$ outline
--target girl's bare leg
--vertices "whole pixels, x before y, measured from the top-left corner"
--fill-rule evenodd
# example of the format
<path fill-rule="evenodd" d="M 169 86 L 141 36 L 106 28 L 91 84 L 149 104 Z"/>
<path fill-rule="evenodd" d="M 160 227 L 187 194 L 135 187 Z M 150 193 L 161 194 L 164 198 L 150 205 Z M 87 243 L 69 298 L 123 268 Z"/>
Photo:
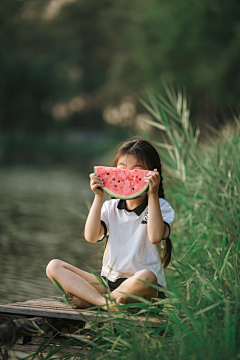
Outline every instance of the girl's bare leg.
<path fill-rule="evenodd" d="M 120 303 L 134 303 L 138 301 L 126 295 L 122 294 L 122 292 L 134 295 L 140 296 L 150 301 L 152 297 L 157 297 L 157 290 L 149 285 L 143 283 L 138 280 L 143 280 L 152 284 L 157 285 L 157 279 L 155 275 L 149 269 L 145 269 L 135 273 L 135 274 L 123 282 L 118 288 L 111 292 L 111 296 L 115 299 Z"/>
<path fill-rule="evenodd" d="M 83 308 L 89 307 L 95 305 L 106 305 L 105 298 L 100 294 L 106 294 L 107 292 L 106 288 L 103 286 L 93 274 L 86 272 L 76 267 L 58 259 L 53 259 L 48 265 L 46 269 L 46 273 L 49 278 L 54 282 L 53 277 L 57 280 L 68 294 L 71 302 L 73 306 Z"/>

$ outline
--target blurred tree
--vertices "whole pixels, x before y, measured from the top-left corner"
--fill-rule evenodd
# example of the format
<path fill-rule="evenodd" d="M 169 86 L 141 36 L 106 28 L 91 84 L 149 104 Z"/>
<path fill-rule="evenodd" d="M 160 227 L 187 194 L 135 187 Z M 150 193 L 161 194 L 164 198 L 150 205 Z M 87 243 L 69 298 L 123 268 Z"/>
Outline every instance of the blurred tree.
<path fill-rule="evenodd" d="M 63 120 L 65 116 L 54 116 L 54 104 L 65 103 L 84 90 L 78 79 L 81 73 L 76 64 L 80 51 L 76 51 L 77 38 L 73 37 L 70 24 L 63 28 L 57 17 L 56 22 L 45 20 L 43 14 L 50 1 L 21 1 L 13 0 L 10 7 L 6 1 L 1 4 L 2 22 L 2 41 L 1 82 L 2 86 L 1 99 L 1 122 L 3 131 L 16 131 L 45 133 L 53 128 L 60 129 L 69 124 L 54 120 Z M 66 118 L 72 112 L 68 111 Z"/>
<path fill-rule="evenodd" d="M 1 31 L 2 43 L 1 50 L 2 54 L 1 63 L 1 82 L 2 86 L 1 99 L 1 121 L 3 130 L 40 131 L 40 132 L 48 130 L 52 126 L 53 120 L 52 116 L 45 115 L 42 110 L 43 103 L 46 99 L 50 100 L 64 94 L 62 90 L 62 86 L 65 82 L 61 71 L 59 62 L 55 65 L 53 57 L 57 55 L 52 52 L 50 57 L 47 52 L 48 52 L 50 44 L 46 33 L 44 33 L 45 28 L 41 24 L 39 17 L 32 12 L 27 13 L 26 10 L 27 1 L 15 1 L 1 3 L 1 20 L 2 24 Z M 35 11 L 44 5 L 44 1 L 39 2 L 35 1 Z"/>
<path fill-rule="evenodd" d="M 130 2 L 123 0 L 115 1 L 113 6 L 106 13 L 102 23 L 112 41 L 118 41 L 118 50 L 114 55 L 111 64 L 107 86 L 103 88 L 109 90 L 108 94 L 117 92 L 116 85 L 120 85 L 119 89 L 125 88 L 137 90 L 147 82 L 153 85 L 157 90 L 161 90 L 161 79 L 164 79 L 175 85 L 179 84 L 186 86 L 192 97 L 192 104 L 198 115 L 204 121 L 209 121 L 219 108 L 224 111 L 229 107 L 235 107 L 239 99 L 240 81 L 240 64 L 239 60 L 240 46 L 240 9 L 238 0 L 231 0 L 224 3 L 219 0 L 208 1 L 192 0 L 172 1 L 146 0 L 134 0 Z"/>
<path fill-rule="evenodd" d="M 103 127 L 101 113 L 106 106 L 117 101 L 127 94 L 133 91 L 141 94 L 146 84 L 150 84 L 157 90 L 161 91 L 161 80 L 165 80 L 175 85 L 180 84 L 186 87 L 192 98 L 192 107 L 201 121 L 210 121 L 218 109 L 225 110 L 237 104 L 240 85 L 240 66 L 238 56 L 240 48 L 240 8 L 237 0 L 230 0 L 224 3 L 219 0 L 208 1 L 192 0 L 172 1 L 146 0 L 114 0 L 58 0 L 2 0 L 1 5 L 1 69 L 0 116 L 1 126 L 4 131 L 22 130 L 29 132 L 46 132 L 52 129 L 63 129 L 68 126 L 81 127 Z"/>

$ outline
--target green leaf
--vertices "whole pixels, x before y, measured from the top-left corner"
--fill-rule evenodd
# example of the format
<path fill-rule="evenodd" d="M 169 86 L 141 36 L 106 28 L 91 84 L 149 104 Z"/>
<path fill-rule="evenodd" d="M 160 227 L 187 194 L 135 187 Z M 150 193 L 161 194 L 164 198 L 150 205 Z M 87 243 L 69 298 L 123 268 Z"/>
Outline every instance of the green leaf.
<path fill-rule="evenodd" d="M 193 211 L 195 209 L 187 203 L 183 198 L 181 198 L 178 196 L 174 194 L 172 194 L 173 198 L 179 202 L 180 203 L 184 205 L 189 209 Z"/>
<path fill-rule="evenodd" d="M 152 126 L 164 131 L 166 131 L 166 127 L 165 126 L 158 123 L 152 120 L 148 119 L 143 119 L 144 121 L 145 122 Z"/>
<path fill-rule="evenodd" d="M 210 261 L 215 269 L 218 273 L 220 276 L 220 271 L 217 265 L 210 252 L 207 250 Z"/>
<path fill-rule="evenodd" d="M 58 287 L 64 295 L 67 302 L 71 307 L 72 305 L 69 298 L 67 294 L 59 282 L 54 278 L 53 279 L 53 280 Z"/>
<path fill-rule="evenodd" d="M 152 109 L 151 106 L 150 106 L 142 99 L 138 97 L 137 97 L 140 103 L 148 110 L 150 114 L 152 114 L 154 118 L 156 118 L 159 122 L 161 119 L 157 112 Z"/>
<path fill-rule="evenodd" d="M 221 268 L 223 263 L 223 260 L 225 249 L 226 235 L 224 234 L 222 242 L 222 246 L 219 260 L 219 268 Z"/>
<path fill-rule="evenodd" d="M 166 155 L 165 154 L 164 152 L 159 149 L 158 150 L 158 151 L 160 155 L 161 156 L 175 169 L 177 169 L 177 167 L 170 158 Z"/>
<path fill-rule="evenodd" d="M 206 312 L 218 306 L 224 302 L 220 301 L 219 302 L 209 306 L 205 308 L 198 311 L 199 312 L 194 313 L 194 316 L 197 316 Z"/>
<path fill-rule="evenodd" d="M 227 262 L 228 258 L 229 255 L 233 244 L 231 244 L 225 256 L 222 267 L 220 271 L 220 276 L 222 276 L 223 272 Z"/>

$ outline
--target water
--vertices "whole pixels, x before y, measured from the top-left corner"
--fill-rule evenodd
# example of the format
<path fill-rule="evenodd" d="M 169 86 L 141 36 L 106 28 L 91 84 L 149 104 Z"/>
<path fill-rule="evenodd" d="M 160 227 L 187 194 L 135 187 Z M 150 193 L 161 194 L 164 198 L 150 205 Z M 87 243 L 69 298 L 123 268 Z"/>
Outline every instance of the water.
<path fill-rule="evenodd" d="M 84 219 L 73 213 L 75 209 L 80 212 L 82 217 L 88 213 L 88 207 L 93 198 L 89 185 L 88 176 L 69 169 L 44 169 L 32 168 L 13 167 L 0 169 L 0 304 L 22 301 L 43 297 L 60 295 L 58 288 L 46 277 L 45 268 L 49 261 L 54 258 L 59 258 L 85 270 L 89 271 L 89 267 L 97 270 L 101 268 L 102 244 L 90 244 L 83 238 Z"/>

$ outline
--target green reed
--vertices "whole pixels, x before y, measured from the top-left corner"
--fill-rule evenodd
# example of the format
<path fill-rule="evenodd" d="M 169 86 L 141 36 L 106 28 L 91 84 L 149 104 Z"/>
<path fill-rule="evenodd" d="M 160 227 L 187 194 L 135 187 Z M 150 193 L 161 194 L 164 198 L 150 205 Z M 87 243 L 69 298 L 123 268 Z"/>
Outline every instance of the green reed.
<path fill-rule="evenodd" d="M 240 261 L 239 257 L 240 237 L 240 204 L 239 200 L 240 166 L 240 120 L 234 116 L 233 123 L 218 131 L 209 126 L 209 136 L 203 143 L 199 143 L 199 129 L 195 129 L 191 123 L 186 97 L 183 93 L 166 88 L 167 98 L 149 91 L 149 103 L 139 99 L 152 116 L 153 120 L 145 119 L 148 123 L 160 130 L 165 136 L 158 136 L 165 141 L 152 141 L 159 152 L 163 166 L 164 186 L 166 198 L 175 210 L 175 222 L 171 237 L 174 246 L 172 261 L 166 272 L 168 287 L 165 300 L 159 299 L 155 302 L 148 302 L 144 299 L 137 298 L 141 303 L 122 305 L 117 313 L 107 313 L 108 322 L 100 325 L 97 320 L 84 329 L 76 329 L 75 335 L 70 336 L 73 342 L 69 343 L 69 339 L 59 345 L 59 349 L 69 351 L 63 355 L 59 353 L 59 358 L 102 359 L 165 359 L 194 360 L 203 359 L 207 360 L 240 359 Z M 150 315 L 161 320 L 161 325 L 155 328 L 149 327 L 146 319 L 138 320 L 137 314 L 145 314 L 147 320 Z M 54 339 L 49 339 L 53 349 L 46 352 L 46 359 L 57 354 Z M 81 351 L 72 346 L 81 344 Z M 138 313 L 132 311 L 137 305 Z"/>

